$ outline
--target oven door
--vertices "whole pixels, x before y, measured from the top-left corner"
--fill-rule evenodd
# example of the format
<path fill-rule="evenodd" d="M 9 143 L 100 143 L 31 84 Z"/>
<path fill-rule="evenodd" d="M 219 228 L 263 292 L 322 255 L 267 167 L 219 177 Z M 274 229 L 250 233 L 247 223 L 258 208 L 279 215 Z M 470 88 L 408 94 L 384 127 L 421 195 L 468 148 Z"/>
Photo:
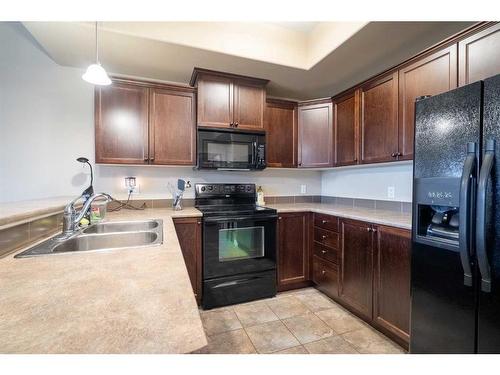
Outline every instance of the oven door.
<path fill-rule="evenodd" d="M 276 269 L 276 233 L 277 215 L 264 215 L 258 217 L 254 216 L 240 217 L 214 217 L 204 218 L 203 223 L 203 280 L 218 277 Z"/>
<path fill-rule="evenodd" d="M 257 155 L 256 151 L 257 145 L 257 136 L 250 134 L 232 133 L 228 132 L 208 131 L 198 130 L 198 169 L 237 169 L 250 170 L 256 168 L 257 160 Z"/>

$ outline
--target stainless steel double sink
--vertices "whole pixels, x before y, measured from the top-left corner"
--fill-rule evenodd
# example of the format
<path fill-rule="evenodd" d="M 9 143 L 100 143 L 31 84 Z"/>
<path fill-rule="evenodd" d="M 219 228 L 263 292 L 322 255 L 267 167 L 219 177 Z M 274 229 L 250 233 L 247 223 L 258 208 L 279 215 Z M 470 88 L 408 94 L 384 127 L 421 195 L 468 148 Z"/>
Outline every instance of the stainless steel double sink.
<path fill-rule="evenodd" d="M 65 238 L 60 235 L 51 238 L 16 255 L 15 258 L 19 258 L 72 252 L 91 251 L 97 251 L 159 245 L 163 243 L 163 221 L 159 219 L 154 220 L 138 221 L 107 222 L 95 224 L 79 230 L 72 236 Z"/>

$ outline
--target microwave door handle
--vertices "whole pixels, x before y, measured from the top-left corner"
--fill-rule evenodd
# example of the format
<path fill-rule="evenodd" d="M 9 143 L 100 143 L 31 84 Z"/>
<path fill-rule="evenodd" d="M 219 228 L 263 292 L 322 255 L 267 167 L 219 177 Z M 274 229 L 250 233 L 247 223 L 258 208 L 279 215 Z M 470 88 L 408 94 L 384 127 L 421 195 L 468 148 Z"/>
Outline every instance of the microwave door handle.
<path fill-rule="evenodd" d="M 476 248 L 479 268 L 481 275 L 481 290 L 487 293 L 491 292 L 491 274 L 486 247 L 486 192 L 488 183 L 494 162 L 495 152 L 495 140 L 487 140 L 485 150 L 485 152 L 479 178 L 477 198 L 477 221 L 476 244 Z"/>
<path fill-rule="evenodd" d="M 276 214 L 270 214 L 268 215 L 251 216 L 233 217 L 208 217 L 203 219 L 204 222 L 209 223 L 225 222 L 244 221 L 253 220 L 251 221 L 259 220 L 257 221 L 266 220 L 271 220 L 276 219 L 277 221 L 278 215 Z"/>
<path fill-rule="evenodd" d="M 475 168 L 476 160 L 476 144 L 470 141 L 467 145 L 467 155 L 464 163 L 460 185 L 459 205 L 459 245 L 460 257 L 464 274 L 464 285 L 468 286 L 472 286 L 472 274 L 469 256 L 470 252 L 470 232 L 472 205 L 471 199 L 472 195 L 471 192 L 472 188 L 471 177 Z"/>
<path fill-rule="evenodd" d="M 252 165 L 255 166 L 257 165 L 257 142 L 255 141 L 253 142 L 252 155 Z"/>

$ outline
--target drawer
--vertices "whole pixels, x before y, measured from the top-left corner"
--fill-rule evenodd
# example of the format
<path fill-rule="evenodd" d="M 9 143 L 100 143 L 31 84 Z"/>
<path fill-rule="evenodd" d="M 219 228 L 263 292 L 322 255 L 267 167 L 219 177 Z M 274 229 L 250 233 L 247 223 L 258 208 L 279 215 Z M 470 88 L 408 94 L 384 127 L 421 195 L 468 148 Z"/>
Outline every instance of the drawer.
<path fill-rule="evenodd" d="M 338 260 L 338 250 L 333 248 L 322 245 L 319 243 L 315 242 L 313 246 L 314 246 L 314 255 L 325 260 L 335 263 L 338 263 L 337 258 Z"/>
<path fill-rule="evenodd" d="M 321 244 L 332 248 L 337 249 L 339 248 L 339 234 L 334 232 L 323 229 L 322 228 L 314 227 L 314 241 L 315 241 Z"/>
<path fill-rule="evenodd" d="M 324 260 L 314 255 L 313 260 L 313 271 L 312 280 L 316 285 L 317 289 L 321 291 L 330 297 L 334 298 L 338 297 L 338 267 L 334 264 Z"/>
<path fill-rule="evenodd" d="M 339 231 L 339 218 L 333 216 L 322 214 L 315 213 L 314 216 L 314 226 L 315 226 L 332 231 L 337 232 Z"/>

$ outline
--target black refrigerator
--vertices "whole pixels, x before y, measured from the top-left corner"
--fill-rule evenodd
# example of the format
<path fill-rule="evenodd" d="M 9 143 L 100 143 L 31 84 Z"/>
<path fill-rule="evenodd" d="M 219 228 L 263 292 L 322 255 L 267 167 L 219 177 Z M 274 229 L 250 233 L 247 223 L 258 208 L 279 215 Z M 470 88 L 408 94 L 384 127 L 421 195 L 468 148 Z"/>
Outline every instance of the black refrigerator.
<path fill-rule="evenodd" d="M 410 353 L 500 353 L 500 158 L 500 75 L 441 94 L 416 100 L 415 109 L 415 130 L 411 286 L 412 299 Z"/>

